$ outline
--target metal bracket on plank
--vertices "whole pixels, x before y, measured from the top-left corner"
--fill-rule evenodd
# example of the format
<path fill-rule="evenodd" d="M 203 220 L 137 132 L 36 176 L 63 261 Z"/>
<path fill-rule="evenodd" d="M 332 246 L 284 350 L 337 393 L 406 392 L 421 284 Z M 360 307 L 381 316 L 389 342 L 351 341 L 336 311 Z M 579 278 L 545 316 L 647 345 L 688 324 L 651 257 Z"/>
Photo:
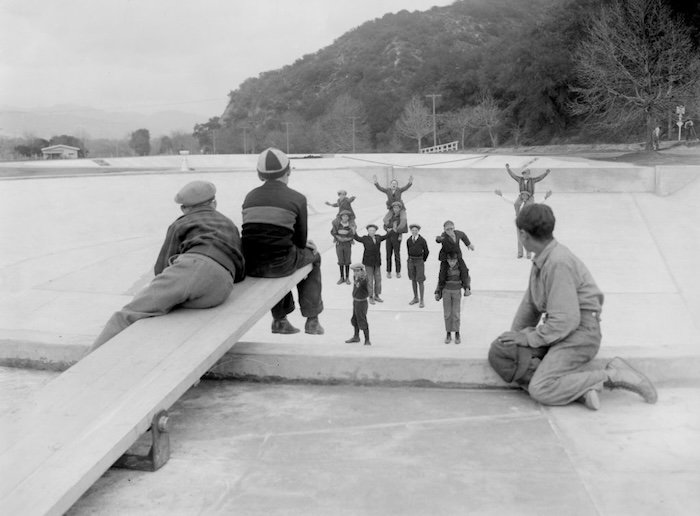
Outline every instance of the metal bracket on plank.
<path fill-rule="evenodd" d="M 145 454 L 141 454 L 130 452 L 125 453 L 114 463 L 112 467 L 118 468 L 152 472 L 157 470 L 165 464 L 170 458 L 169 419 L 167 411 L 162 410 L 153 417 L 152 424 L 149 430 L 151 437 L 151 445 L 149 451 Z"/>

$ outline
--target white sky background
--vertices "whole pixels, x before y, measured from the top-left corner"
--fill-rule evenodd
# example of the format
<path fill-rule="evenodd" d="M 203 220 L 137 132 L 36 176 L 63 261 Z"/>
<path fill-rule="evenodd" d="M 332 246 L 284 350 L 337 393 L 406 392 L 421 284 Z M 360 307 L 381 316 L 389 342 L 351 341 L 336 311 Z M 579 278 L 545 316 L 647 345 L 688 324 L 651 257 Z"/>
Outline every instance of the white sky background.
<path fill-rule="evenodd" d="M 1 0 L 0 5 L 0 106 L 24 109 L 72 104 L 110 111 L 134 110 L 146 113 L 172 109 L 200 114 L 207 117 L 220 115 L 226 106 L 228 93 L 236 88 L 246 79 L 289 64 L 328 45 L 350 29 L 391 12 L 424 10 L 451 4 L 453 0 L 110 0 Z"/>

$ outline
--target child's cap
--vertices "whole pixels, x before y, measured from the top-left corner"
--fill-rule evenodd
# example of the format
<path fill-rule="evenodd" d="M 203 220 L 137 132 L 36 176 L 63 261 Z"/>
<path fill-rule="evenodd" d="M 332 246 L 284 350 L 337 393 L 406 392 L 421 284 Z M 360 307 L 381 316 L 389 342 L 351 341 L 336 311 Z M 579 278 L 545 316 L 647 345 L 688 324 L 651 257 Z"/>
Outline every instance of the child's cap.
<path fill-rule="evenodd" d="M 193 206 L 213 200 L 215 198 L 216 188 L 213 184 L 207 181 L 197 180 L 189 183 L 182 188 L 176 195 L 174 199 L 176 203 L 186 206 Z"/>
<path fill-rule="evenodd" d="M 409 225 L 409 229 L 413 229 L 414 227 L 418 229 L 419 231 L 421 228 L 422 227 L 418 224 L 414 224 L 416 223 Z"/>
<path fill-rule="evenodd" d="M 363 272 L 365 269 L 365 265 L 361 263 L 355 263 L 349 266 L 354 271 L 362 270 Z"/>
<path fill-rule="evenodd" d="M 374 224 L 368 224 L 366 227 L 367 230 L 371 229 L 369 228 L 374 228 L 376 231 L 378 228 L 378 226 Z"/>
<path fill-rule="evenodd" d="M 343 215 L 348 215 L 349 218 L 352 214 L 352 212 L 348 210 L 342 210 L 338 213 L 338 217 L 342 216 Z"/>
<path fill-rule="evenodd" d="M 340 195 L 347 195 L 347 191 L 343 189 L 339 190 L 338 190 L 337 194 Z"/>
<path fill-rule="evenodd" d="M 394 206 L 398 206 L 402 208 L 403 208 L 403 203 L 400 201 L 393 201 L 391 205 L 392 209 Z"/>

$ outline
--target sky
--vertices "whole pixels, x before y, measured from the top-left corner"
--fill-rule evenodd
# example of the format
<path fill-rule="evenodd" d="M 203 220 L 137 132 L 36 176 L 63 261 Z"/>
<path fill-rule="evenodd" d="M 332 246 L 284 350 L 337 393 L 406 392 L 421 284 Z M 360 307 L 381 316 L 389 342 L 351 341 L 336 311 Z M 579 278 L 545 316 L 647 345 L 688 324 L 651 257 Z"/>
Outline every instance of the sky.
<path fill-rule="evenodd" d="M 403 10 L 422 11 L 451 4 L 454 0 L 63 0 L 1 0 L 0 5 L 0 108 L 34 109 L 60 105 L 79 105 L 110 111 L 136 111 L 146 113 L 167 110 L 187 111 L 208 117 L 221 115 L 226 107 L 228 93 L 236 89 L 246 79 L 289 64 L 330 44 L 344 33 L 368 21 Z"/>

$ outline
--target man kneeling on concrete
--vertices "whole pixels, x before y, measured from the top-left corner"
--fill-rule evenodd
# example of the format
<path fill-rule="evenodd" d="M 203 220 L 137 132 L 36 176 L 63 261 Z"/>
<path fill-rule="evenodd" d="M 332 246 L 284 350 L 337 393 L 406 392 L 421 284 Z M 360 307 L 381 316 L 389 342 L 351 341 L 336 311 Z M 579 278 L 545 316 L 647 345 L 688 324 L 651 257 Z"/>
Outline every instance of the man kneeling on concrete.
<path fill-rule="evenodd" d="M 557 242 L 553 235 L 555 219 L 552 209 L 544 204 L 532 204 L 522 208 L 516 219 L 516 225 L 521 243 L 526 251 L 535 253 L 527 289 L 515 316 L 511 329 L 501 335 L 491 345 L 488 358 L 492 366 L 506 382 L 515 382 L 528 391 L 532 398 L 545 405 L 563 405 L 580 400 L 591 410 L 599 409 L 598 393 L 604 387 L 625 389 L 638 393 L 649 403 L 656 403 L 657 391 L 648 379 L 618 356 L 609 362 L 604 370 L 584 370 L 583 366 L 595 357 L 601 344 L 600 315 L 604 297 L 587 268 L 569 249 Z"/>
<path fill-rule="evenodd" d="M 297 285 L 301 314 L 306 318 L 305 333 L 319 335 L 325 333 L 317 318 L 323 310 L 321 294 L 321 257 L 312 241 L 307 240 L 308 221 L 306 196 L 287 186 L 291 172 L 290 160 L 283 152 L 274 148 L 268 148 L 260 154 L 257 165 L 258 177 L 265 183 L 247 194 L 243 204 L 242 215 L 242 246 L 247 268 L 247 274 L 251 276 L 272 278 L 288 276 L 308 264 L 312 264 L 312 269 L 308 276 Z M 293 296 L 290 292 L 272 308 L 272 333 L 291 334 L 299 332 L 286 318 L 295 308 Z"/>
<path fill-rule="evenodd" d="M 175 202 L 181 205 L 182 215 L 169 227 L 154 268 L 155 276 L 151 283 L 136 295 L 133 300 L 113 315 L 88 352 L 93 351 L 139 319 L 163 315 L 177 307 L 190 308 L 209 308 L 217 306 L 224 302 L 233 290 L 233 283 L 245 279 L 245 266 L 238 229 L 231 220 L 216 210 L 216 187 L 207 181 L 193 181 L 181 189 L 175 197 Z"/>

